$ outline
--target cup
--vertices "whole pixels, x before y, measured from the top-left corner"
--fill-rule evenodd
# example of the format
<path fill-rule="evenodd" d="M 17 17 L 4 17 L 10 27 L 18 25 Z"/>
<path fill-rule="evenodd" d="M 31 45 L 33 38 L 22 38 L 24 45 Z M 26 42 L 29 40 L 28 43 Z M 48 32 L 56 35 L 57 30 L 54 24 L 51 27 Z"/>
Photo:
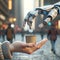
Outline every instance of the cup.
<path fill-rule="evenodd" d="M 31 36 L 26 36 L 26 43 L 36 43 L 36 36 L 34 35 L 29 35 Z"/>

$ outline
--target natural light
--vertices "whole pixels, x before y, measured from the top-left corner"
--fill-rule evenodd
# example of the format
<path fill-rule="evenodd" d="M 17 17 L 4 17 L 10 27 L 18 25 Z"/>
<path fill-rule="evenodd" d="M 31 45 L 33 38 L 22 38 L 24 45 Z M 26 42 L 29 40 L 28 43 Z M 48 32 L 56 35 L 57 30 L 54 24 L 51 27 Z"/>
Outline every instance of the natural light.
<path fill-rule="evenodd" d="M 25 17 L 29 11 L 31 11 L 34 7 L 34 0 L 24 0 L 24 19 Z"/>

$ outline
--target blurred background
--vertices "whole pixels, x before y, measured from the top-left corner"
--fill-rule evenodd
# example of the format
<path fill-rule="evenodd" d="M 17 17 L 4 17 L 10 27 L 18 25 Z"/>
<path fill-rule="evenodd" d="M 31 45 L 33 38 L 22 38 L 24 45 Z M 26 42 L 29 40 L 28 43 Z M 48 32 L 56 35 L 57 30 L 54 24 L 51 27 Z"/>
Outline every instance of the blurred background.
<path fill-rule="evenodd" d="M 0 29 L 1 29 L 3 25 L 5 28 L 6 29 L 9 23 L 10 23 L 14 25 L 15 32 L 21 32 L 22 31 L 22 27 L 24 19 L 28 12 L 32 10 L 37 7 L 41 7 L 47 5 L 53 4 L 59 2 L 59 0 L 28 0 L 30 1 L 26 0 L 0 0 Z M 38 24 L 42 21 L 42 18 L 40 14 L 39 16 L 37 16 L 35 20 L 32 21 L 34 21 L 33 26 L 33 27 L 37 33 L 38 32 L 41 30 L 38 28 Z M 58 15 L 53 22 L 55 23 L 53 24 L 55 24 L 58 31 L 59 33 L 60 29 L 60 16 L 59 18 L 60 15 Z M 45 31 L 47 31 L 49 26 L 46 27 L 42 29 Z"/>
<path fill-rule="evenodd" d="M 3 28 L 4 28 L 5 31 L 10 23 L 12 28 L 13 28 L 15 33 L 23 33 L 21 34 L 16 34 L 15 39 L 13 39 L 13 43 L 15 41 L 24 41 L 25 43 L 25 38 L 26 34 L 24 34 L 22 29 L 23 27 L 23 25 L 24 19 L 28 12 L 33 10 L 33 9 L 37 7 L 41 7 L 52 4 L 59 2 L 60 0 L 0 0 L 0 42 L 2 42 L 8 39 L 3 38 L 2 40 L 1 36 Z M 13 53 L 13 59 L 11 60 L 60 60 L 60 57 L 56 57 L 58 56 L 54 55 L 51 51 L 50 52 L 51 46 L 49 39 L 48 41 L 42 48 L 30 55 L 29 54 L 19 53 L 15 53 L 17 52 Z M 38 34 L 33 34 L 36 35 L 37 39 L 36 38 L 37 41 L 35 42 L 38 42 L 42 40 L 42 38 L 47 38 L 47 33 L 50 28 L 50 26 L 47 26 L 42 29 L 41 29 L 37 26 L 42 22 L 43 18 L 43 15 L 39 15 L 35 18 L 36 19 L 32 21 L 34 22 L 33 25 L 33 29 L 34 29 L 36 33 L 40 33 Z M 54 23 L 56 30 L 57 28 L 58 34 L 59 34 L 60 34 L 60 19 L 60 15 L 58 15 L 52 22 Z M 56 53 L 60 56 L 59 53 L 60 55 L 60 44 L 59 46 L 60 42 L 60 36 L 58 35 L 56 45 Z M 40 32 L 44 32 L 41 34 L 45 35 L 41 37 L 41 36 Z"/>

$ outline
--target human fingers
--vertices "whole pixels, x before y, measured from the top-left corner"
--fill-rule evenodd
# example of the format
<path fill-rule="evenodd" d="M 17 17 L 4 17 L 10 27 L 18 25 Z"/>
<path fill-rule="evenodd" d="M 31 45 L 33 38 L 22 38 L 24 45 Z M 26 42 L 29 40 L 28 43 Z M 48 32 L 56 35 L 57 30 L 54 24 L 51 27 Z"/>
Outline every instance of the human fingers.
<path fill-rule="evenodd" d="M 49 39 L 45 38 L 39 42 L 36 46 L 38 49 L 42 47 L 47 41 Z"/>

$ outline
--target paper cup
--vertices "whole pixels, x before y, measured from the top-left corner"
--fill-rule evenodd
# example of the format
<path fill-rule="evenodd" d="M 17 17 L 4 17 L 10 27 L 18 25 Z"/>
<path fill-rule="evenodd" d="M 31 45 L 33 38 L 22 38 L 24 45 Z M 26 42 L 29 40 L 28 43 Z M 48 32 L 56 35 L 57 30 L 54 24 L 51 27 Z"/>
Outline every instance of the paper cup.
<path fill-rule="evenodd" d="M 36 36 L 34 35 L 32 36 L 26 36 L 26 43 L 36 43 Z"/>

